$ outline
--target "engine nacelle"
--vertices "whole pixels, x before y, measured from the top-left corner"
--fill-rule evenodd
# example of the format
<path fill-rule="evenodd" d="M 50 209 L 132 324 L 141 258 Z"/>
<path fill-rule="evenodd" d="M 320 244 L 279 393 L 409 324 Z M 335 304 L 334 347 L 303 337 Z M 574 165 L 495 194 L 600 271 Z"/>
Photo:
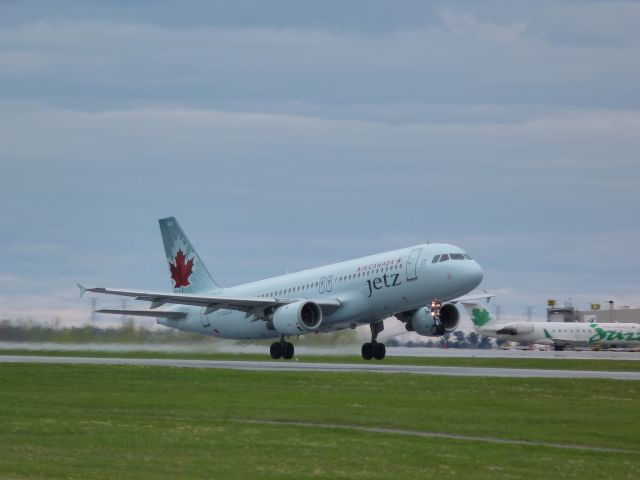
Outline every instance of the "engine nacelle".
<path fill-rule="evenodd" d="M 298 335 L 311 332 L 317 330 L 321 324 L 323 317 L 322 310 L 319 305 L 311 301 L 299 301 L 297 302 L 284 305 L 275 310 L 272 321 L 275 330 L 279 333 L 285 335 Z"/>
<path fill-rule="evenodd" d="M 424 307 L 417 310 L 407 324 L 407 331 L 411 329 L 421 335 L 428 336 L 440 336 L 453 331 L 457 328 L 459 321 L 459 310 L 452 304 L 445 304 L 440 307 L 438 320 L 433 316 L 430 307 Z"/>
<path fill-rule="evenodd" d="M 534 327 L 532 323 L 524 323 L 520 322 L 518 323 L 514 323 L 506 324 L 497 329 L 495 333 L 502 335 L 512 335 L 512 336 L 528 334 L 529 333 L 533 333 Z"/>

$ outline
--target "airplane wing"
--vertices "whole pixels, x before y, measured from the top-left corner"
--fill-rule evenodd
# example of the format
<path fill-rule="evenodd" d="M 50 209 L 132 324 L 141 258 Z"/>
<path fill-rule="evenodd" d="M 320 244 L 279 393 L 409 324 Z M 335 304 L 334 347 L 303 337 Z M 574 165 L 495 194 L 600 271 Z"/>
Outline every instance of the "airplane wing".
<path fill-rule="evenodd" d="M 154 309 L 167 304 L 173 304 L 195 306 L 205 308 L 205 315 L 221 309 L 238 310 L 248 313 L 257 308 L 277 307 L 303 300 L 309 300 L 318 304 L 325 314 L 330 314 L 340 307 L 341 302 L 336 298 L 311 299 L 279 298 L 269 297 L 237 297 L 215 296 L 196 294 L 190 294 L 155 292 L 136 290 L 129 290 L 109 289 L 101 287 L 86 288 L 78 283 L 81 295 L 88 291 L 89 292 L 129 297 L 152 303 L 149 308 Z"/>
<path fill-rule="evenodd" d="M 575 342 L 568 339 L 566 339 L 558 338 L 554 336 L 545 328 L 543 329 L 545 337 L 545 340 L 559 346 L 563 347 L 569 345 L 578 344 L 585 343 L 577 341 Z"/>

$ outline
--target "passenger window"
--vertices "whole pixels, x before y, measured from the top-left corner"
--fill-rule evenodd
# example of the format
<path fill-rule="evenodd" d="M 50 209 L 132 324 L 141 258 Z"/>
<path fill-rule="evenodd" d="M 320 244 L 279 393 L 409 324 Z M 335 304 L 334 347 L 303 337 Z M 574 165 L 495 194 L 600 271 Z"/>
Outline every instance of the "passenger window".
<path fill-rule="evenodd" d="M 440 257 L 440 258 L 439 262 L 443 262 L 449 260 L 449 255 L 447 254 L 442 254 Z"/>
<path fill-rule="evenodd" d="M 437 255 L 433 257 L 432 263 L 437 263 L 439 261 L 440 257 L 440 255 Z"/>

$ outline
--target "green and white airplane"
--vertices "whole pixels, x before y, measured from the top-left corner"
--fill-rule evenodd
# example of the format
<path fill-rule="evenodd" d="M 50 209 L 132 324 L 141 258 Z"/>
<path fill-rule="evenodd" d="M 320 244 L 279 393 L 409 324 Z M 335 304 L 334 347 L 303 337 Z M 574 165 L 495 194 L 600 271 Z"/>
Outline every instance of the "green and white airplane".
<path fill-rule="evenodd" d="M 393 316 L 406 324 L 407 330 L 430 336 L 439 336 L 455 330 L 459 321 L 459 312 L 453 303 L 487 297 L 487 295 L 461 297 L 477 287 L 483 278 L 482 268 L 467 253 L 455 246 L 444 244 L 423 244 L 223 289 L 215 282 L 175 218 L 171 217 L 158 220 L 173 285 L 173 293 L 102 288 L 88 288 L 78 285 L 81 291 L 130 297 L 150 303 L 150 310 L 127 310 L 105 309 L 96 312 L 154 317 L 159 324 L 169 327 L 229 339 L 256 339 L 279 338 L 270 348 L 271 357 L 290 359 L 294 354 L 294 346 L 286 338 L 313 333 L 329 332 L 370 324 L 371 340 L 362 345 L 362 356 L 366 359 L 384 359 L 386 351 L 384 344 L 377 342 L 377 337 L 384 327 L 383 320 Z"/>
<path fill-rule="evenodd" d="M 556 351 L 562 351 L 567 346 L 623 346 L 640 345 L 640 325 L 635 323 L 593 323 L 571 322 L 496 322 L 485 307 L 476 302 L 462 302 L 472 320 L 474 327 L 479 334 L 504 340 L 553 346 Z"/>

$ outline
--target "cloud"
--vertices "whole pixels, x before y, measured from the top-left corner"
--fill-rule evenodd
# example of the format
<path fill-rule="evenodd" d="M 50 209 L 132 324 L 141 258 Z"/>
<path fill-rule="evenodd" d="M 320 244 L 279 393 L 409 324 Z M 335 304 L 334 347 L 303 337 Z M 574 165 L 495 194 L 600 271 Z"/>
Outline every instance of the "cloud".
<path fill-rule="evenodd" d="M 4 3 L 0 8 L 0 163 L 0 202 L 13 207 L 0 209 L 0 282 L 40 295 L 64 299 L 40 309 L 76 308 L 75 281 L 165 290 L 169 283 L 154 219 L 172 214 L 178 216 L 215 274 L 228 285 L 426 241 L 455 243 L 470 251 L 485 266 L 487 287 L 509 289 L 516 305 L 543 302 L 549 288 L 573 296 L 596 291 L 631 293 L 630 285 L 638 285 L 637 212 L 640 76 L 637 5 L 625 3 L 545 2 L 514 6 L 505 2 L 404 3 L 404 8 L 384 2 L 331 2 L 299 8 L 295 2 L 274 2 L 268 12 L 251 2 L 152 3 L 131 5 L 67 1 L 54 8 L 43 2 Z M 16 312 L 42 300 L 14 297 Z"/>
<path fill-rule="evenodd" d="M 109 21 L 88 18 L 74 21 L 45 19 L 8 26 L 0 31 L 2 78 L 10 83 L 9 95 L 40 98 L 53 102 L 98 107 L 105 103 L 172 101 L 197 105 L 268 105 L 316 105 L 410 103 L 530 103 L 597 104 L 612 107 L 637 106 L 638 67 L 627 59 L 638 55 L 638 42 L 591 42 L 559 48 L 542 35 L 524 35 L 531 22 L 552 28 L 544 14 L 498 21 L 488 19 L 468 7 L 455 10 L 440 9 L 428 15 L 429 20 L 417 25 L 410 22 L 392 31 L 335 30 L 328 27 L 270 26 L 262 25 L 230 26 L 214 22 L 209 26 L 185 26 L 120 19 Z M 609 5 L 582 14 L 597 25 L 600 17 L 619 18 L 622 11 Z M 567 18 L 561 26 L 572 28 Z"/>
<path fill-rule="evenodd" d="M 640 6 L 634 2 L 557 2 L 545 6 L 533 16 L 527 27 L 527 35 L 540 35 L 555 45 L 559 45 L 564 47 L 616 46 L 627 48 L 631 45 L 637 47 L 640 42 Z"/>

